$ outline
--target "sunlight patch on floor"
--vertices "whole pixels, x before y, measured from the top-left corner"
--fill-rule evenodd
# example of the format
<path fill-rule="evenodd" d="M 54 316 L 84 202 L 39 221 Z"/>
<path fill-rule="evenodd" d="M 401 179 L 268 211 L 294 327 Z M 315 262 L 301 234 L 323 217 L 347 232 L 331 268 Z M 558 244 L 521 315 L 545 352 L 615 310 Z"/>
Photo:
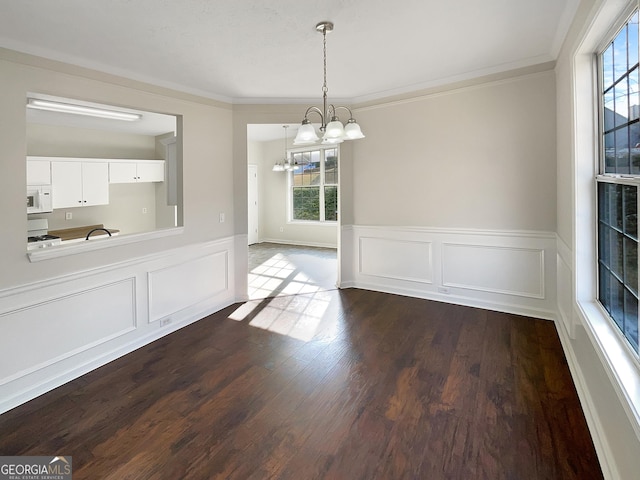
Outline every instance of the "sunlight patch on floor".
<path fill-rule="evenodd" d="M 248 292 L 250 301 L 242 305 L 228 317 L 239 321 L 249 318 L 252 326 L 305 341 L 312 340 L 330 304 L 331 295 L 307 274 L 301 271 L 298 266 L 281 253 L 277 253 L 250 271 L 248 277 Z"/>
<path fill-rule="evenodd" d="M 273 297 L 269 302 L 249 323 L 252 326 L 305 341 L 311 340 L 314 336 L 330 303 L 330 295 L 326 292 L 317 292 L 312 295 Z"/>

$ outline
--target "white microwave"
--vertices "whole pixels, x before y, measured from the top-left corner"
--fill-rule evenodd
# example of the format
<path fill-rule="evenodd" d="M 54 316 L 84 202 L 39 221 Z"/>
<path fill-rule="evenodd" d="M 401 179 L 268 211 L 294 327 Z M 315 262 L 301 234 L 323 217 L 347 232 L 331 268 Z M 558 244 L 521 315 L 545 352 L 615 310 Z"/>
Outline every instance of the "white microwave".
<path fill-rule="evenodd" d="M 27 214 L 38 213 L 45 213 L 52 212 L 52 192 L 51 186 L 45 185 L 40 186 L 27 186 Z"/>

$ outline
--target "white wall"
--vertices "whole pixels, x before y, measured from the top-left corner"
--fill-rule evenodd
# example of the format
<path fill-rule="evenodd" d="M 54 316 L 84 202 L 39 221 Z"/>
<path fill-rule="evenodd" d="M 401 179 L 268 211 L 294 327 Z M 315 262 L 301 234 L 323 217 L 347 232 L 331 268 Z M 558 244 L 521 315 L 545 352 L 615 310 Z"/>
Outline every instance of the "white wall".
<path fill-rule="evenodd" d="M 552 70 L 538 73 L 498 80 L 401 101 L 357 109 L 357 119 L 365 131 L 366 138 L 353 143 L 354 161 L 353 207 L 356 224 L 405 226 L 414 225 L 449 228 L 508 229 L 545 231 L 555 231 L 555 80 Z"/>
<path fill-rule="evenodd" d="M 82 76 L 74 74 L 77 69 L 51 62 L 41 62 L 32 57 L 0 50 L 0 68 L 4 84 L 0 92 L 0 136 L 3 146 L 0 156 L 0 166 L 3 172 L 0 182 L 0 203 L 3 207 L 4 223 L 3 247 L 0 251 L 0 262 L 3 266 L 3 274 L 0 278 L 0 289 L 120 261 L 134 257 L 207 240 L 232 235 L 234 231 L 234 213 L 231 153 L 231 109 L 221 104 L 163 90 L 88 71 L 82 71 Z M 30 264 L 25 254 L 26 216 L 24 212 L 25 160 L 26 152 L 25 104 L 27 92 L 39 92 L 71 98 L 78 98 L 108 104 L 129 106 L 136 109 L 156 111 L 183 116 L 184 202 L 184 234 L 107 250 L 98 253 L 57 259 L 35 265 Z M 226 212 L 227 222 L 220 224 L 217 217 L 220 212 Z"/>
<path fill-rule="evenodd" d="M 354 112 L 367 137 L 350 144 L 353 151 L 351 192 L 347 200 L 352 221 L 343 223 L 341 235 L 341 285 L 386 291 L 551 319 L 555 318 L 556 301 L 555 266 L 555 81 L 553 72 L 544 65 L 541 71 L 514 72 L 408 98 L 355 108 Z"/>

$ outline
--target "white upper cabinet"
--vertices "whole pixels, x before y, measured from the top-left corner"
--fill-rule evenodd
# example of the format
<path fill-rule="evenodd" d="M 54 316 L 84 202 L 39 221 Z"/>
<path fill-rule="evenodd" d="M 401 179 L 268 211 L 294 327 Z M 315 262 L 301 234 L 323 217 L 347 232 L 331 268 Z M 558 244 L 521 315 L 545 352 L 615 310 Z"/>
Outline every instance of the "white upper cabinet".
<path fill-rule="evenodd" d="M 51 161 L 51 170 L 53 209 L 84 206 L 105 205 L 109 203 L 109 171 L 107 162 Z"/>
<path fill-rule="evenodd" d="M 127 183 L 150 182 L 163 182 L 165 177 L 164 172 L 164 160 L 119 160 L 109 162 L 109 179 L 110 183 Z"/>
<path fill-rule="evenodd" d="M 26 173 L 28 186 L 45 185 L 51 185 L 51 169 L 49 160 L 32 160 L 27 157 L 27 166 Z"/>

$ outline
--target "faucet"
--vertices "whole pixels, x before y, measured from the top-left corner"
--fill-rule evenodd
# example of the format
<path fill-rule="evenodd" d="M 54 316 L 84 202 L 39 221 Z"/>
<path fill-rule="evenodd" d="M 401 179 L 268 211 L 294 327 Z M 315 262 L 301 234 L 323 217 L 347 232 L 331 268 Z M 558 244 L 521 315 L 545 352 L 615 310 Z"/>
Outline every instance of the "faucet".
<path fill-rule="evenodd" d="M 110 238 L 113 235 L 107 229 L 103 228 L 95 228 L 88 232 L 88 233 L 86 236 L 85 240 L 89 240 L 89 238 L 91 235 L 93 233 L 97 231 L 103 231 L 107 233 Z"/>

